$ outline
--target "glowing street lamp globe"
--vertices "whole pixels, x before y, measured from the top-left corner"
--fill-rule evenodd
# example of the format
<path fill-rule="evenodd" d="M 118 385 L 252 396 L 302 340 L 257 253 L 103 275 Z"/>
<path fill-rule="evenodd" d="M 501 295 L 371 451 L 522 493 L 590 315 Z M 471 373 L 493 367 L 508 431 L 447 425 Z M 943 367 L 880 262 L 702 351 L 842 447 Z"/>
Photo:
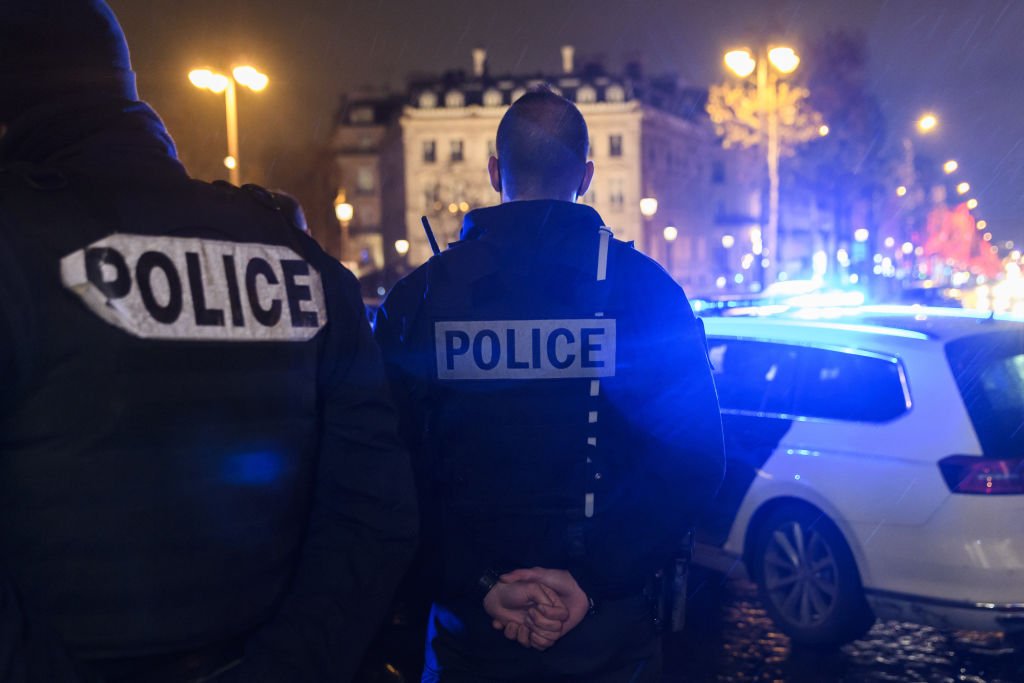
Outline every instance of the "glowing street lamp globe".
<path fill-rule="evenodd" d="M 741 78 L 745 78 L 754 72 L 756 66 L 756 62 L 751 52 L 747 49 L 739 49 L 727 52 L 724 57 L 724 63 L 731 71 Z"/>
<path fill-rule="evenodd" d="M 789 74 L 796 70 L 800 62 L 800 58 L 793 48 L 785 46 L 778 46 L 769 50 L 768 54 L 769 60 L 774 67 L 783 74 Z"/>
<path fill-rule="evenodd" d="M 646 218 L 651 218 L 656 214 L 658 207 L 658 199 L 651 197 L 645 197 L 640 200 L 640 210 L 642 215 Z"/>
<path fill-rule="evenodd" d="M 917 122 L 918 129 L 923 133 L 928 133 L 934 130 L 938 124 L 938 119 L 933 113 L 926 113 Z"/>

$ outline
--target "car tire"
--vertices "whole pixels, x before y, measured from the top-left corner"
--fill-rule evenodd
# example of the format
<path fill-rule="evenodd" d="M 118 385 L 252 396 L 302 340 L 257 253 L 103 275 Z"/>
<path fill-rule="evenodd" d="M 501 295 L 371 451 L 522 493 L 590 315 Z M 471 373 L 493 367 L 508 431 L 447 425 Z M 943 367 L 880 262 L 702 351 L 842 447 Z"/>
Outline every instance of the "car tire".
<path fill-rule="evenodd" d="M 854 558 L 841 532 L 825 514 L 810 506 L 788 505 L 772 512 L 757 529 L 751 556 L 752 569 L 763 604 L 776 625 L 797 644 L 813 647 L 835 647 L 857 639 L 869 630 L 876 619 L 866 601 Z"/>

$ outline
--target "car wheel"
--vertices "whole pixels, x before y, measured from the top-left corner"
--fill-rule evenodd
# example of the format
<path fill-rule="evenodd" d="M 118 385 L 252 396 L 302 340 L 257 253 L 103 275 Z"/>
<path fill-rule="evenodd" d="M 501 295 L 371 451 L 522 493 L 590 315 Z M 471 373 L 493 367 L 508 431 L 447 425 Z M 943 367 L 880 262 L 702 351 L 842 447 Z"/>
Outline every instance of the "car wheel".
<path fill-rule="evenodd" d="M 837 646 L 855 640 L 865 634 L 874 622 L 874 617 L 866 601 L 854 558 L 840 531 L 823 513 L 808 506 L 788 506 L 771 513 L 757 531 L 752 558 L 754 574 L 758 582 L 760 596 L 769 614 L 778 627 L 797 644 L 821 647 Z"/>

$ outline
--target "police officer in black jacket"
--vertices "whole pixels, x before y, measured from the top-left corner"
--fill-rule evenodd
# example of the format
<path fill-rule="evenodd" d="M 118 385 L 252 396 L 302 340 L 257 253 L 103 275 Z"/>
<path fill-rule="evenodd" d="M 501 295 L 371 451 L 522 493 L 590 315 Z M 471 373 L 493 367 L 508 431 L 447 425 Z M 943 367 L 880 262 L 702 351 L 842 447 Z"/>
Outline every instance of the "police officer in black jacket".
<path fill-rule="evenodd" d="M 297 228 L 275 196 L 258 188 L 192 181 L 176 159 L 173 143 L 153 110 L 138 101 L 123 34 L 103 0 L 0 0 L 0 392 L 0 681 L 349 681 L 413 551 L 417 525 L 412 470 L 398 439 L 383 366 L 368 325 L 355 278 Z"/>
<path fill-rule="evenodd" d="M 435 562 L 424 681 L 656 681 L 660 665 L 658 640 L 652 614 L 651 577 L 670 556 L 721 482 L 724 466 L 721 420 L 702 330 L 680 288 L 660 267 L 627 244 L 614 239 L 595 210 L 574 202 L 587 191 L 594 172 L 586 124 L 574 104 L 541 88 L 514 102 L 500 124 L 489 176 L 503 203 L 467 214 L 459 241 L 397 284 L 377 314 L 376 331 L 400 406 L 403 433 L 412 448 L 424 522 L 424 544 Z"/>

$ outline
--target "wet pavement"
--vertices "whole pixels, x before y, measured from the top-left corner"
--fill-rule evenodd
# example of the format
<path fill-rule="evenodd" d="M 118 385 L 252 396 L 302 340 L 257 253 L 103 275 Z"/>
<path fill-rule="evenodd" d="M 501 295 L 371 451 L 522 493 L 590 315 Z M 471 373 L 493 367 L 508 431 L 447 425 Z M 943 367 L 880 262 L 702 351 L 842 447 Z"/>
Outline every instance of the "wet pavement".
<path fill-rule="evenodd" d="M 756 586 L 746 581 L 724 582 L 719 574 L 702 574 L 691 587 L 693 595 L 688 606 L 686 630 L 666 650 L 665 682 L 704 681 L 719 683 L 826 683 L 831 682 L 1024 683 L 1024 646 L 1017 653 L 1000 634 L 969 632 L 946 632 L 928 627 L 893 621 L 878 622 L 864 638 L 834 651 L 819 651 L 791 646 L 790 640 L 775 627 L 758 599 Z"/>
<path fill-rule="evenodd" d="M 837 650 L 821 651 L 793 647 L 788 638 L 776 629 L 758 600 L 756 586 L 744 580 L 724 581 L 721 575 L 701 572 L 693 575 L 685 630 L 666 643 L 664 682 L 753 683 L 909 682 L 944 683 L 1024 683 L 1024 644 L 1015 650 L 1001 634 L 969 632 L 945 632 L 933 628 L 892 621 L 878 622 L 864 638 Z M 376 643 L 357 682 L 364 683 L 418 681 L 421 650 L 419 630 L 407 626 L 392 629 Z"/>

